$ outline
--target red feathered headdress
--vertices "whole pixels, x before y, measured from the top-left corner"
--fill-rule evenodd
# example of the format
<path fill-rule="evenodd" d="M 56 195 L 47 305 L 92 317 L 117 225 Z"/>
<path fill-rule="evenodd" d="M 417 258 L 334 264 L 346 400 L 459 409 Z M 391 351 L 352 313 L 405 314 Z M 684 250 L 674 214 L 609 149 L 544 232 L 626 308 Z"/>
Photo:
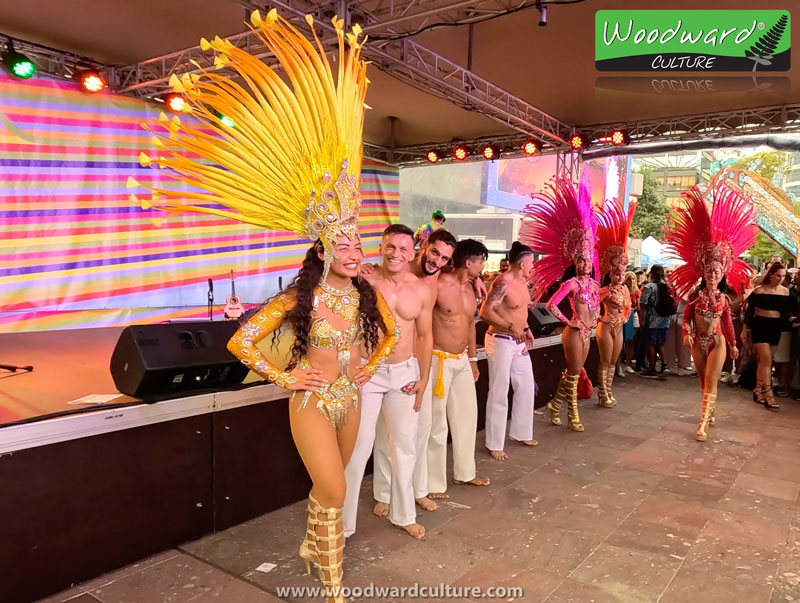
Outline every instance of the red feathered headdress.
<path fill-rule="evenodd" d="M 627 216 L 620 201 L 613 201 L 605 204 L 602 212 L 597 215 L 597 249 L 600 266 L 600 275 L 604 275 L 620 265 L 627 266 L 628 262 L 627 249 L 628 237 L 636 207 L 636 203 L 630 203 Z"/>
<path fill-rule="evenodd" d="M 596 220 L 591 204 L 591 196 L 587 185 L 582 181 L 578 193 L 568 179 L 557 179 L 554 184 L 548 184 L 548 192 L 533 195 L 534 203 L 527 205 L 524 211 L 524 221 L 520 231 L 520 241 L 529 246 L 537 252 L 546 256 L 534 263 L 534 271 L 531 280 L 531 299 L 536 302 L 551 285 L 560 279 L 567 268 L 574 263 L 576 257 L 586 257 L 597 266 L 595 246 L 596 236 Z"/>
<path fill-rule="evenodd" d="M 739 295 L 743 294 L 752 274 L 752 270 L 748 264 L 737 257 L 756 242 L 755 214 L 752 204 L 737 191 L 725 185 L 720 185 L 713 193 L 712 209 L 710 214 L 705 200 L 696 186 L 681 194 L 685 206 L 673 210 L 665 232 L 666 254 L 685 263 L 673 271 L 671 281 L 678 295 L 682 297 L 689 294 L 704 274 L 705 268 L 710 264 L 718 264 L 727 278 L 728 284 Z"/>

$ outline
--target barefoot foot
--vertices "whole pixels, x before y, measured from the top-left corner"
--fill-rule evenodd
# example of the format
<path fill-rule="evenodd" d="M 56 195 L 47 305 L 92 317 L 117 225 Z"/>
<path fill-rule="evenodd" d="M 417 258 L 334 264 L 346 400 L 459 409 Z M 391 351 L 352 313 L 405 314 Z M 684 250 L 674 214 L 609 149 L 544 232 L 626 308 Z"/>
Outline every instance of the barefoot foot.
<path fill-rule="evenodd" d="M 434 500 L 445 500 L 450 498 L 448 494 L 446 492 L 442 492 L 440 493 L 429 493 L 427 497 L 428 498 Z"/>
<path fill-rule="evenodd" d="M 504 451 L 500 450 L 489 450 L 490 454 L 493 459 L 500 460 L 505 460 L 509 457 L 508 456 Z"/>
<path fill-rule="evenodd" d="M 509 436 L 509 440 L 520 444 L 533 447 L 534 446 L 538 446 L 538 443 L 539 444 L 537 440 L 518 440 L 514 438 Z"/>
<path fill-rule="evenodd" d="M 384 518 L 388 516 L 389 508 L 389 504 L 381 502 L 377 502 L 373 509 L 373 514 L 379 517 Z"/>
<path fill-rule="evenodd" d="M 407 533 L 416 539 L 422 539 L 425 535 L 425 528 L 421 525 L 415 523 L 402 527 Z"/>
<path fill-rule="evenodd" d="M 436 510 L 437 506 L 436 502 L 432 500 L 427 496 L 419 498 L 417 498 L 416 502 L 423 510 L 431 512 Z"/>
<path fill-rule="evenodd" d="M 454 480 L 454 484 L 472 485 L 479 486 L 489 486 L 490 482 L 489 478 L 485 477 L 477 476 L 471 480 L 464 482 Z"/>

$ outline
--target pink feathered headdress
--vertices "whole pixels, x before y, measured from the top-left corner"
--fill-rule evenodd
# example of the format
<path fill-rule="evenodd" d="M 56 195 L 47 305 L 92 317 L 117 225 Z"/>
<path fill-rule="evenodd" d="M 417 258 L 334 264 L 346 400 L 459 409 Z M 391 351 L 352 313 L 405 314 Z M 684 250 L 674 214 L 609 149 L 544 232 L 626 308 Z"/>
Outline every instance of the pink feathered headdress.
<path fill-rule="evenodd" d="M 714 192 L 712 207 L 710 214 L 705 200 L 696 186 L 681 194 L 686 206 L 673 209 L 665 234 L 666 254 L 685 263 L 673 271 L 671 281 L 678 295 L 682 297 L 689 294 L 703 276 L 707 265 L 717 263 L 727 278 L 728 284 L 738 295 L 742 295 L 752 275 L 752 270 L 749 265 L 737 257 L 753 245 L 756 237 L 755 214 L 751 203 L 737 191 L 725 185 L 720 185 Z"/>
<path fill-rule="evenodd" d="M 597 249 L 600 266 L 600 272 L 598 278 L 620 265 L 627 266 L 628 262 L 627 249 L 628 237 L 636 207 L 636 203 L 630 203 L 627 216 L 620 201 L 613 201 L 605 204 L 602 212 L 597 215 Z"/>
<path fill-rule="evenodd" d="M 557 179 L 554 184 L 548 184 L 548 192 L 534 195 L 534 203 L 527 205 L 524 211 L 524 221 L 520 231 L 520 241 L 529 246 L 536 252 L 546 254 L 545 257 L 535 262 L 532 279 L 531 299 L 536 302 L 551 285 L 560 279 L 568 267 L 574 263 L 576 257 L 587 257 L 597 268 L 597 257 L 595 249 L 596 231 L 596 220 L 591 204 L 591 196 L 588 186 L 582 181 L 578 194 L 568 179 Z"/>

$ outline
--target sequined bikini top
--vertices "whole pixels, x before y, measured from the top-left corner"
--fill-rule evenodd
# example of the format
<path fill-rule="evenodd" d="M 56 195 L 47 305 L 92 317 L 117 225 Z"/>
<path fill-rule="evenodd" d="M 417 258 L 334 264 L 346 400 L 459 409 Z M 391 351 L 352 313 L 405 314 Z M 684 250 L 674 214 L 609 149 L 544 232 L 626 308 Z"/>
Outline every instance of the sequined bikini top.
<path fill-rule="evenodd" d="M 698 293 L 694 306 L 695 312 L 702 315 L 709 323 L 715 319 L 719 318 L 722 314 L 725 308 L 725 297 L 720 291 L 716 290 L 713 300 L 706 289 L 701 289 Z"/>
<path fill-rule="evenodd" d="M 587 277 L 575 277 L 578 287 L 577 296 L 579 301 L 587 306 L 592 311 L 596 312 L 599 308 L 599 296 L 598 289 L 594 286 L 594 282 L 590 277 L 586 276 Z"/>
<path fill-rule="evenodd" d="M 625 307 L 627 301 L 625 296 L 624 285 L 610 285 L 608 288 L 608 295 L 606 298 L 606 303 L 617 306 L 621 308 Z"/>
<path fill-rule="evenodd" d="M 365 339 L 357 323 L 352 324 L 344 330 L 340 330 L 336 329 L 329 323 L 325 317 L 316 317 L 312 322 L 309 334 L 309 343 L 315 348 L 323 350 L 337 348 L 337 349 L 348 348 L 354 346 L 361 345 Z"/>

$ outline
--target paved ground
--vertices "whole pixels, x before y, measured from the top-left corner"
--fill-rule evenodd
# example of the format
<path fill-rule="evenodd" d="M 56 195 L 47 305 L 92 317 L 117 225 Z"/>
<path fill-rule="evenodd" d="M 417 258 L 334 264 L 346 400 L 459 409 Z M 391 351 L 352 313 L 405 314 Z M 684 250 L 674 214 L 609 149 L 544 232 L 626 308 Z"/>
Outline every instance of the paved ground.
<path fill-rule="evenodd" d="M 348 586 L 436 586 L 523 587 L 525 601 L 570 602 L 761 602 L 800 601 L 800 404 L 784 398 L 781 412 L 772 413 L 748 400 L 746 392 L 721 386 L 716 425 L 707 443 L 695 442 L 700 398 L 694 378 L 671 377 L 662 383 L 632 376 L 616 382 L 617 408 L 601 410 L 594 400 L 583 401 L 581 415 L 587 431 L 581 434 L 549 425 L 537 414 L 536 435 L 542 444 L 536 449 L 508 446 L 509 461 L 494 461 L 482 450 L 482 433 L 478 438 L 479 473 L 493 479 L 489 488 L 452 486 L 450 503 L 420 517 L 429 534 L 418 543 L 386 522 L 371 515 L 371 480 L 365 480 L 358 531 L 347 543 L 344 577 Z M 311 600 L 308 596 L 278 598 L 278 586 L 319 586 L 315 577 L 307 577 L 296 553 L 304 528 L 304 503 L 300 503 L 166 552 L 47 599 L 48 603 L 69 599 L 75 603 L 207 603 L 252 603 Z M 270 572 L 255 570 L 263 563 L 276 564 Z M 391 601 L 398 598 L 377 596 L 369 600 Z"/>

